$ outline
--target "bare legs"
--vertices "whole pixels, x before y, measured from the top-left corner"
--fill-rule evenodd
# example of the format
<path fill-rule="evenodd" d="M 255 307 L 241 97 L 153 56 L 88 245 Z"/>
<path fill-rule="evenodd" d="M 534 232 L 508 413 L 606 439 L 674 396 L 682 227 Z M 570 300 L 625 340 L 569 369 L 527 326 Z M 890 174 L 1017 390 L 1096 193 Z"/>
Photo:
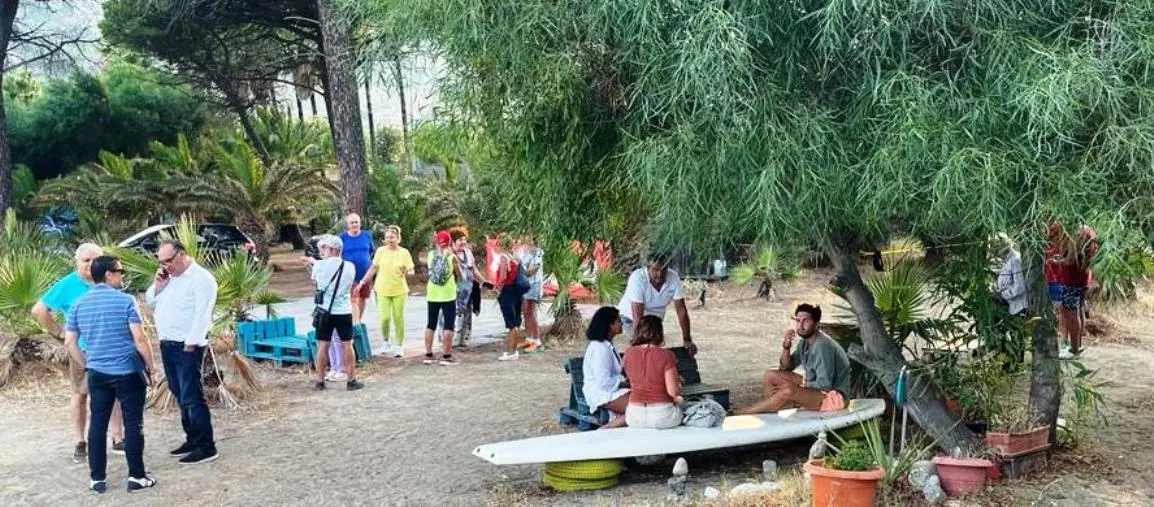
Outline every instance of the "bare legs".
<path fill-rule="evenodd" d="M 735 410 L 734 413 L 741 415 L 774 412 L 793 406 L 814 410 L 819 410 L 825 397 L 823 392 L 802 387 L 802 376 L 792 372 L 779 370 L 768 370 L 763 377 L 763 396 L 761 400 L 751 405 Z"/>
<path fill-rule="evenodd" d="M 627 393 L 601 406 L 607 408 L 612 414 L 611 420 L 600 429 L 610 429 L 625 426 L 625 412 L 628 406 L 629 393 Z"/>

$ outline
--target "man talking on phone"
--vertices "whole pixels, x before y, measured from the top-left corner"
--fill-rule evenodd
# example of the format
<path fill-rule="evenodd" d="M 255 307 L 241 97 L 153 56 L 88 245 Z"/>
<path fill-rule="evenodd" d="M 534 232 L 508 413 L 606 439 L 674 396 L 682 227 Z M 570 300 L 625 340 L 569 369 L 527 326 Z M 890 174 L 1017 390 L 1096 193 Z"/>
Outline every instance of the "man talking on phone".
<path fill-rule="evenodd" d="M 74 304 L 66 323 L 65 342 L 70 358 L 86 366 L 88 389 L 91 408 L 88 441 L 91 445 L 87 458 L 90 472 L 89 489 L 97 493 L 106 492 L 106 433 L 115 402 L 119 401 L 123 413 L 125 450 L 128 467 L 127 490 L 131 493 L 154 487 L 155 481 L 147 476 L 143 460 L 144 439 L 142 433 L 146 385 L 150 385 L 154 364 L 151 345 L 144 334 L 134 298 L 120 291 L 125 271 L 116 257 L 98 256 L 91 263 L 91 276 L 95 285 Z M 81 334 L 87 339 L 87 352 L 82 352 L 78 344 Z"/>
<path fill-rule="evenodd" d="M 160 339 L 162 360 L 168 387 L 179 404 L 185 440 L 180 446 L 169 452 L 170 456 L 178 457 L 181 464 L 191 465 L 210 462 L 218 459 L 209 409 L 203 395 L 201 365 L 208 343 L 207 336 L 212 324 L 212 316 L 217 294 L 217 285 L 213 275 L 194 261 L 179 241 L 167 240 L 161 243 L 157 252 L 160 268 L 146 295 L 147 302 L 154 310 L 154 322 Z"/>

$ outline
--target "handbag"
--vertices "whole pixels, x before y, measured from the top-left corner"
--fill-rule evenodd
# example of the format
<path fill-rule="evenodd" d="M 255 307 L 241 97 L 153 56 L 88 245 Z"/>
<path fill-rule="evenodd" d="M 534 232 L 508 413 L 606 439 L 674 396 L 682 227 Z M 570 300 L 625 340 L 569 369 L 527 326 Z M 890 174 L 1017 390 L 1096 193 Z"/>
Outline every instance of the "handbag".
<path fill-rule="evenodd" d="M 331 310 L 340 286 L 339 278 L 343 272 L 345 263 L 344 260 L 323 291 L 319 291 L 314 300 L 318 300 L 318 305 L 314 307 L 313 314 L 313 325 L 314 329 L 320 329 L 329 327 L 329 322 L 331 315 Z M 333 287 L 333 292 L 327 309 L 321 307 L 320 305 L 323 301 L 324 294 L 328 292 L 329 287 L 332 287 L 335 282 L 337 287 Z"/>
<path fill-rule="evenodd" d="M 683 424 L 687 426 L 691 426 L 707 428 L 720 426 L 724 420 L 726 411 L 721 404 L 710 398 L 691 401 L 686 404 L 683 413 Z"/>

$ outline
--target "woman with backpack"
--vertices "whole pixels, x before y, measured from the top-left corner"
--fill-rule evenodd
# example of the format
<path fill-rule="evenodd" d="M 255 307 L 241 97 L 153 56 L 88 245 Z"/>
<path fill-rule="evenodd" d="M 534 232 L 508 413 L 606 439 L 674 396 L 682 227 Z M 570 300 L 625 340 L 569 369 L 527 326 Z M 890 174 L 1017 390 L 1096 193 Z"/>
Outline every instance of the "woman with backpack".
<path fill-rule="evenodd" d="M 496 247 L 493 252 L 497 265 L 496 277 L 493 281 L 494 290 L 498 291 L 498 302 L 508 334 L 506 341 L 506 351 L 497 359 L 501 361 L 517 360 L 519 358 L 518 347 L 521 343 L 521 333 L 523 296 L 528 289 L 528 284 L 515 257 L 509 253 L 511 245 L 511 237 L 507 234 L 501 234 Z"/>
<path fill-rule="evenodd" d="M 424 339 L 426 352 L 424 360 L 424 364 L 439 364 L 447 366 L 457 363 L 452 355 L 453 331 L 453 323 L 455 323 L 457 291 L 456 281 L 459 276 L 456 266 L 456 256 L 451 247 L 452 240 L 449 232 L 442 230 L 435 233 L 435 247 L 428 253 L 427 264 L 428 268 L 427 299 L 428 314 Z M 434 333 L 438 326 L 439 317 L 446 323 L 442 336 L 442 356 L 438 362 L 432 351 Z"/>

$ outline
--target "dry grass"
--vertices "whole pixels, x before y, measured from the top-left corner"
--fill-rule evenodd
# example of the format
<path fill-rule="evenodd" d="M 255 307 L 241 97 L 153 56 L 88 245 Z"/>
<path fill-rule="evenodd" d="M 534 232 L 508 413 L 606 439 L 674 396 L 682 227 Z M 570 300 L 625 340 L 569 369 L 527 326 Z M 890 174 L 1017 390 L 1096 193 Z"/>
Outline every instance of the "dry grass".
<path fill-rule="evenodd" d="M 764 495 L 746 495 L 734 498 L 725 498 L 714 501 L 698 501 L 696 505 L 715 507 L 789 507 L 810 505 L 810 488 L 807 480 L 801 472 L 796 470 L 780 473 L 777 483 L 781 489 L 773 493 Z M 731 488 L 727 484 L 722 489 L 724 495 Z"/>
<path fill-rule="evenodd" d="M 520 486 L 507 482 L 502 482 L 493 486 L 490 493 L 490 499 L 487 505 L 494 507 L 507 507 L 537 505 L 543 504 L 556 495 L 554 491 L 539 485 L 530 487 Z"/>

